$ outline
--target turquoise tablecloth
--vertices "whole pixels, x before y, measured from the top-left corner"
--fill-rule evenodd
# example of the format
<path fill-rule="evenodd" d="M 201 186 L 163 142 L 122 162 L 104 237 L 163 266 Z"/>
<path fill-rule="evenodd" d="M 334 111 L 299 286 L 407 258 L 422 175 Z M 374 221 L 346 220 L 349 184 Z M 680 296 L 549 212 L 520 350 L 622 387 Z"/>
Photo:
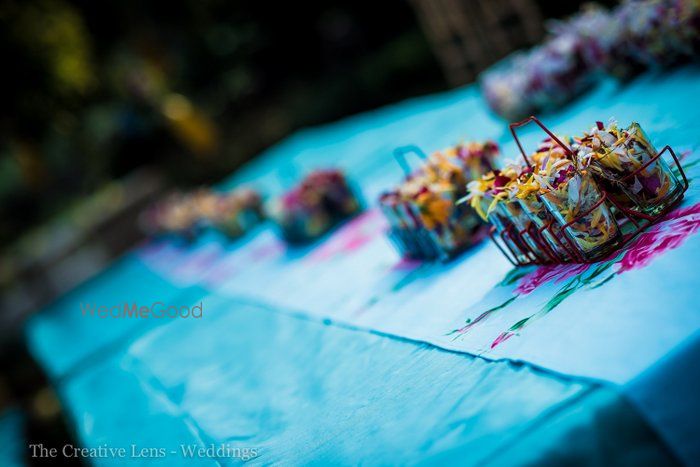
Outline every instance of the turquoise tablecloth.
<path fill-rule="evenodd" d="M 676 461 L 698 462 L 698 452 L 688 444 L 698 437 L 697 423 L 690 420 L 700 412 L 691 399 L 698 382 L 691 379 L 666 406 L 677 410 L 649 409 L 651 400 L 658 395 L 658 379 L 673 381 L 689 371 L 697 373 L 692 342 L 651 369 L 649 379 L 639 378 L 629 398 L 620 390 L 595 378 L 574 376 L 507 359 L 498 361 L 442 350 L 427 344 L 321 318 L 324 307 L 340 307 L 360 298 L 363 283 L 375 276 L 347 273 L 361 271 L 361 261 L 350 258 L 329 277 L 294 277 L 296 264 L 329 249 L 334 237 L 301 250 L 286 251 L 278 262 L 255 261 L 260 257 L 279 253 L 268 226 L 263 226 L 239 243 L 227 244 L 213 232 L 189 247 L 157 243 L 140 248 L 29 321 L 26 332 L 30 348 L 55 381 L 81 442 L 90 447 L 102 444 L 166 448 L 165 464 L 181 462 L 180 444 L 223 444 L 256 450 L 258 462 L 358 463 L 423 462 L 523 464 L 531 462 L 612 461 L 649 465 Z M 313 167 L 337 165 L 345 169 L 371 203 L 379 191 L 400 179 L 400 169 L 390 164 L 391 149 L 402 144 L 419 144 L 430 151 L 462 139 L 497 138 L 506 153 L 514 154 L 505 124 L 489 114 L 473 86 L 415 100 L 322 127 L 298 132 L 222 183 L 222 188 L 249 181 L 273 196 L 291 184 L 296 176 Z M 697 140 L 697 120 L 690 119 L 682 129 L 677 123 L 689 105 L 697 104 L 699 69 L 687 68 L 664 75 L 648 75 L 625 87 L 608 81 L 562 112 L 546 117 L 547 122 L 566 131 L 590 126 L 592 116 L 637 119 L 653 129 L 654 136 L 674 146 L 693 150 Z M 80 303 L 151 302 L 156 300 L 181 304 L 204 303 L 208 313 L 203 320 L 100 320 L 81 316 Z M 302 289 L 295 279 L 323 284 L 306 302 L 317 314 L 282 306 L 274 291 Z M 405 274 L 459 277 L 460 268 L 468 268 L 478 252 L 465 255 L 454 264 Z M 402 286 L 401 280 L 380 288 L 382 295 L 369 297 L 370 302 L 386 299 Z M 446 303 L 431 302 L 423 312 L 438 315 Z M 359 293 L 339 298 L 337 282 Z M 246 281 L 258 282 L 253 297 L 235 292 L 249 289 Z M 264 277 L 285 278 L 286 283 L 265 282 Z M 417 318 L 403 315 L 397 306 L 395 320 Z M 392 255 L 377 243 L 377 255 Z M 526 144 L 539 136 L 525 132 Z M 444 300 L 455 299 L 453 292 L 444 294 Z"/>
<path fill-rule="evenodd" d="M 24 449 L 26 449 L 26 441 L 24 437 L 24 417 L 18 408 L 10 408 L 0 412 L 0 465 L 7 467 L 19 466 L 23 464 L 24 454 Z"/>

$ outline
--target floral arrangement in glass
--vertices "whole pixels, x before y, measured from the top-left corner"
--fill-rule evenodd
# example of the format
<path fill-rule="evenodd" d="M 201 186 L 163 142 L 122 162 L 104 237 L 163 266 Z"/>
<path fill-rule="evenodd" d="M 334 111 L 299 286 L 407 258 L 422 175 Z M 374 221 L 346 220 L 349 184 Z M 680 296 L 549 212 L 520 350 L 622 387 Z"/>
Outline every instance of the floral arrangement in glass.
<path fill-rule="evenodd" d="M 614 12 L 616 22 L 623 35 L 623 51 L 626 56 L 646 66 L 653 67 L 668 66 L 685 61 L 694 56 L 700 51 L 700 3 L 696 0 L 625 0 Z"/>
<path fill-rule="evenodd" d="M 655 149 L 639 125 L 634 123 L 622 131 L 613 120 L 606 128 L 601 122 L 581 137 L 567 139 L 556 136 L 533 116 L 521 122 L 511 124 L 511 130 L 524 159 L 525 165 L 511 164 L 501 171 L 496 171 L 469 185 L 467 198 L 478 212 L 492 223 L 491 238 L 510 260 L 516 265 L 573 262 L 592 262 L 608 256 L 647 227 L 658 220 L 681 200 L 688 187 L 687 179 L 673 150 L 667 146 L 660 152 Z M 530 122 L 536 122 L 549 136 L 528 158 L 514 130 Z M 677 170 L 678 176 L 662 157 L 668 150 Z"/>
<path fill-rule="evenodd" d="M 345 176 L 341 171 L 334 169 L 313 171 L 295 187 L 273 202 L 270 208 L 270 216 L 276 223 L 283 238 L 290 243 L 304 243 L 316 239 L 343 221 L 353 216 L 361 211 L 361 203 L 351 188 Z"/>
<path fill-rule="evenodd" d="M 523 210 L 535 224 L 540 243 L 544 245 L 543 250 L 549 259 L 563 258 L 569 259 L 574 256 L 569 250 L 566 237 L 561 229 L 555 228 L 559 225 L 544 200 L 539 194 L 543 192 L 548 193 L 552 196 L 556 193 L 561 193 L 566 183 L 576 170 L 572 161 L 568 159 L 565 150 L 550 137 L 543 141 L 535 152 L 530 156 L 531 168 L 529 175 L 513 188 L 514 195 L 518 200 Z"/>
<path fill-rule="evenodd" d="M 569 101 L 594 84 L 592 70 L 588 65 L 583 54 L 586 49 L 582 38 L 572 32 L 555 36 L 546 42 L 524 53 L 516 54 L 503 60 L 490 69 L 486 70 L 479 78 L 481 88 L 487 102 L 494 112 L 509 120 L 518 119 L 533 112 L 555 108 Z"/>
<path fill-rule="evenodd" d="M 700 53 L 700 3 L 696 0 L 627 0 L 611 11 L 597 4 L 585 4 L 578 13 L 563 21 L 548 21 L 549 33 L 543 42 L 529 50 L 516 52 L 483 72 L 478 79 L 486 101 L 495 113 L 511 121 L 523 118 L 532 113 L 557 107 L 571 100 L 594 84 L 605 73 L 621 79 L 629 79 L 647 68 L 667 67 L 697 58 Z"/>
<path fill-rule="evenodd" d="M 142 214 L 141 221 L 143 227 L 149 234 L 160 235 L 171 235 L 191 241 L 205 228 L 210 227 L 218 229 L 228 237 L 232 239 L 239 237 L 263 220 L 262 201 L 260 194 L 256 191 L 249 188 L 239 188 L 229 192 L 216 192 L 208 188 L 200 188 L 191 192 L 174 192 L 152 205 Z"/>
<path fill-rule="evenodd" d="M 620 129 L 614 119 L 606 127 L 601 121 L 581 138 L 576 138 L 573 147 L 582 164 L 591 165 L 620 203 L 632 208 L 637 207 L 643 212 L 649 215 L 654 215 L 675 203 L 684 192 L 683 186 L 676 175 L 672 172 L 664 159 L 656 157 L 658 152 L 638 123 L 633 123 L 626 129 Z"/>
<path fill-rule="evenodd" d="M 528 54 L 523 52 L 517 52 L 500 61 L 483 72 L 479 77 L 479 84 L 484 97 L 488 105 L 495 113 L 508 120 L 517 120 L 537 110 L 525 91 L 529 86 L 530 80 Z M 519 73 L 513 72 L 520 69 Z"/>
<path fill-rule="evenodd" d="M 393 190 L 383 193 L 379 199 L 380 206 L 389 223 L 389 237 L 403 257 L 427 260 L 446 260 L 482 239 L 483 225 L 473 211 L 466 206 L 457 205 L 456 201 L 466 194 L 466 183 L 493 169 L 493 160 L 500 154 L 497 145 L 490 141 L 484 143 L 474 142 L 460 144 L 426 156 L 419 148 L 412 146 L 398 148 L 394 154 L 406 175 L 402 183 Z M 416 154 L 423 162 L 419 169 L 412 171 L 405 160 L 408 153 Z"/>
<path fill-rule="evenodd" d="M 490 222 L 507 249 L 519 262 L 528 263 L 535 259 L 533 250 L 528 244 L 522 234 L 528 226 L 524 225 L 521 217 L 512 215 L 513 213 L 520 214 L 515 208 L 512 197 L 512 187 L 517 185 L 519 179 L 526 175 L 527 167 L 514 162 L 506 164 L 502 169 L 496 169 L 471 182 L 467 186 L 467 196 L 461 199 L 460 202 L 468 201 L 470 205 L 483 220 Z"/>
<path fill-rule="evenodd" d="M 228 193 L 222 193 L 214 196 L 210 206 L 206 213 L 205 219 L 212 225 L 222 232 L 231 239 L 239 238 L 255 226 L 259 224 L 264 218 L 262 198 L 258 192 L 249 188 L 240 188 Z"/>

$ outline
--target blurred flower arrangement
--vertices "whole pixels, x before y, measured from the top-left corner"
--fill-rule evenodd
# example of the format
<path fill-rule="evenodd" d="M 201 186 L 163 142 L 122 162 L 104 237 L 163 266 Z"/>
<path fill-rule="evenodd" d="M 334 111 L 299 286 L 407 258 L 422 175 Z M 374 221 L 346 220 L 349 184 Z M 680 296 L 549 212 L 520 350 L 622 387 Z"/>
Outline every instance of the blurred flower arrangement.
<path fill-rule="evenodd" d="M 141 222 L 145 230 L 152 235 L 172 235 L 192 241 L 204 228 L 212 227 L 217 229 L 231 239 L 235 239 L 243 235 L 263 220 L 262 199 L 257 191 L 247 188 L 240 188 L 227 193 L 218 193 L 206 188 L 201 188 L 192 192 L 175 192 L 155 204 L 143 213 Z"/>
<path fill-rule="evenodd" d="M 311 241 L 319 237 L 343 221 L 353 216 L 361 211 L 361 203 L 353 191 L 345 176 L 341 171 L 334 169 L 313 171 L 297 185 L 282 196 L 271 203 L 269 211 L 271 217 L 276 223 L 283 238 L 290 243 L 303 243 Z"/>
<path fill-rule="evenodd" d="M 480 75 L 480 83 L 485 99 L 494 112 L 509 120 L 519 120 L 534 113 L 555 108 L 569 101 L 592 86 L 600 75 L 607 73 L 624 80 L 647 68 L 665 67 L 697 58 L 700 51 L 700 3 L 695 0 L 625 0 L 611 12 L 596 4 L 589 4 L 567 21 L 550 23 L 550 33 L 544 43 L 526 52 L 518 52 L 495 65 Z"/>
<path fill-rule="evenodd" d="M 382 210 L 390 225 L 389 236 L 396 247 L 404 257 L 429 260 L 446 259 L 484 238 L 479 233 L 483 225 L 471 209 L 466 206 L 459 206 L 454 203 L 466 194 L 465 184 L 492 169 L 494 161 L 499 154 L 498 146 L 490 140 L 484 143 L 476 142 L 464 143 L 434 153 L 427 157 L 416 147 L 400 148 L 396 154 L 405 170 L 406 178 L 398 187 L 381 195 L 379 200 Z M 410 171 L 404 159 L 407 149 L 418 154 L 425 161 L 418 170 Z"/>

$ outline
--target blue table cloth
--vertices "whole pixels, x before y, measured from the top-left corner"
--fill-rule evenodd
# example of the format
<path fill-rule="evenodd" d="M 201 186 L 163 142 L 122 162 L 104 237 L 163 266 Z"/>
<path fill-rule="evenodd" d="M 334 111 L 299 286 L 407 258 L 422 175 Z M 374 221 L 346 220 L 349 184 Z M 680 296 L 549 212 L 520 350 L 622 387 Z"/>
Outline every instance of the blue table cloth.
<path fill-rule="evenodd" d="M 488 361 L 466 355 L 439 350 L 429 346 L 335 326 L 220 297 L 207 297 L 210 318 L 195 322 L 175 321 L 154 331 L 60 385 L 63 398 L 86 445 L 166 446 L 167 457 L 157 460 L 168 466 L 187 461 L 180 451 L 180 444 L 226 445 L 259 451 L 254 463 L 325 464 L 444 462 L 474 465 L 490 461 L 516 463 L 550 458 L 565 461 L 604 458 L 662 464 L 673 463 L 673 458 L 633 409 L 606 387 L 550 375 L 525 365 Z M 238 459 L 217 459 L 226 466 Z M 214 464 L 212 459 L 195 459 L 200 462 Z"/>
<path fill-rule="evenodd" d="M 10 408 L 0 412 L 0 465 L 11 467 L 23 465 L 24 451 L 26 448 L 26 441 L 24 437 L 24 417 L 18 408 Z"/>
<path fill-rule="evenodd" d="M 545 326 L 539 323 L 496 349 L 474 346 L 469 339 L 492 340 L 519 309 L 483 320 L 463 341 L 444 331 L 459 327 L 487 301 L 509 297 L 523 274 L 538 274 L 531 270 L 509 273 L 507 265 L 484 244 L 447 265 L 419 265 L 402 263 L 383 238 L 381 217 L 373 210 L 315 244 L 302 249 L 287 249 L 267 225 L 231 245 L 211 231 L 191 246 L 158 241 L 134 251 L 91 282 L 35 316 L 26 327 L 30 348 L 55 380 L 82 444 L 163 446 L 167 465 L 186 460 L 181 445 L 227 445 L 256 452 L 253 462 L 310 463 L 510 463 L 592 461 L 643 463 L 700 462 L 697 395 L 696 366 L 694 279 L 686 259 L 697 254 L 694 184 L 683 211 L 665 229 L 684 229 L 685 236 L 647 271 L 655 285 L 679 286 L 667 320 L 679 324 L 658 338 L 663 345 L 638 346 L 633 320 L 623 317 L 633 330 L 627 334 L 603 327 L 590 338 L 608 333 L 616 339 L 585 354 L 571 353 L 556 360 L 536 353 L 547 346 L 532 344 Z M 400 180 L 400 170 L 389 159 L 393 147 L 415 143 L 431 151 L 462 139 L 496 139 L 510 158 L 516 155 L 505 124 L 489 114 L 475 87 L 471 86 L 440 95 L 418 99 L 291 136 L 221 184 L 221 189 L 249 182 L 273 196 L 290 186 L 297 176 L 315 167 L 338 165 L 355 181 L 370 205 L 380 191 Z M 639 120 L 657 140 L 684 152 L 689 175 L 694 175 L 698 131 L 698 67 L 688 67 L 662 75 L 647 75 L 624 87 L 609 80 L 562 112 L 544 118 L 557 131 L 572 132 L 588 128 L 594 120 L 615 116 L 622 122 Z M 89 300 L 110 304 L 116 301 L 202 303 L 206 311 L 204 319 L 133 321 L 89 319 L 81 315 L 80 304 Z M 586 292 L 574 293 L 560 311 L 538 321 L 553 329 L 570 330 L 574 315 L 587 312 Z M 626 287 L 636 287 L 633 272 L 606 285 L 611 298 Z M 507 284 L 481 290 L 465 279 L 476 275 L 482 280 Z M 525 306 L 542 298 L 543 290 L 513 302 Z M 540 134 L 525 130 L 524 144 L 534 144 Z M 674 264 L 684 266 L 682 282 L 674 281 Z M 666 389 L 676 396 L 654 404 Z M 241 461 L 230 457 L 217 460 L 222 463 Z M 679 381 L 665 389 L 661 382 Z"/>
<path fill-rule="evenodd" d="M 182 301 L 189 303 L 206 292 L 198 287 L 180 287 L 153 272 L 133 255 L 126 255 L 116 261 L 102 273 L 81 285 L 61 298 L 30 320 L 28 325 L 31 330 L 27 335 L 29 345 L 37 359 L 42 362 L 49 376 L 55 379 L 63 378 L 73 370 L 89 365 L 92 360 L 99 360 L 106 354 L 121 346 L 130 339 L 149 328 L 160 324 L 157 320 L 105 319 L 90 315 L 86 310 L 91 306 L 131 303 L 150 305 L 156 302 Z"/>

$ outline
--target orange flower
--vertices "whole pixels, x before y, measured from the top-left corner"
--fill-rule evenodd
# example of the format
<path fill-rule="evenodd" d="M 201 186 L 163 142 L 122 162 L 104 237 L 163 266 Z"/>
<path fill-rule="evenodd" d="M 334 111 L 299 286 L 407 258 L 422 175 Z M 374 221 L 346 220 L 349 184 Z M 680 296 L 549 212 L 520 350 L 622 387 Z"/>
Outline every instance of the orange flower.
<path fill-rule="evenodd" d="M 452 211 L 453 204 L 450 200 L 440 197 L 437 193 L 426 191 L 417 196 L 416 201 L 420 208 L 421 219 L 425 227 L 430 230 L 436 228 L 437 224 L 446 224 Z"/>

